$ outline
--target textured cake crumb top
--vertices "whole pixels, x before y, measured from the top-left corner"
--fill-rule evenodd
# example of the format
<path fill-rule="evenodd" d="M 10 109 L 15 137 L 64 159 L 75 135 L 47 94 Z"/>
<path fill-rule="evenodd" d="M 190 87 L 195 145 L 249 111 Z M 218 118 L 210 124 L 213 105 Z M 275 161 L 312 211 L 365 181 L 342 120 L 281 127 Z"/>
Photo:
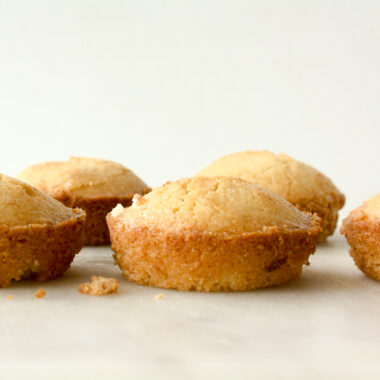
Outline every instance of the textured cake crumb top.
<path fill-rule="evenodd" d="M 114 162 L 98 159 L 91 158 L 71 157 L 68 161 L 60 162 L 49 162 L 33 165 L 21 172 L 17 177 L 22 180 L 57 198 L 68 196 L 74 196 L 90 198 L 103 197 L 131 197 L 136 193 L 144 193 L 149 187 L 130 170 L 119 164 Z"/>
<path fill-rule="evenodd" d="M 224 156 L 218 159 L 200 171 L 197 176 L 231 176 L 241 178 L 258 184 L 264 186 L 270 190 L 286 199 L 292 203 L 296 203 L 300 200 L 313 199 L 319 199 L 326 203 L 340 203 L 342 208 L 344 201 L 344 196 L 339 191 L 330 179 L 317 170 L 284 154 L 277 155 L 268 151 L 245 151 Z"/>
<path fill-rule="evenodd" d="M 312 217 L 300 211 L 284 199 L 262 187 L 241 179 L 228 177 L 195 177 L 168 183 L 152 190 L 152 192 L 144 196 L 135 195 L 132 206 L 116 213 L 116 216 L 110 213 L 109 218 L 115 218 L 131 227 L 138 228 L 142 225 L 162 229 L 178 230 L 183 228 L 210 232 L 238 234 L 248 232 L 264 230 L 269 227 L 275 227 L 287 229 L 309 229 L 312 224 Z"/>
<path fill-rule="evenodd" d="M 70 208 L 65 207 L 64 205 L 47 195 L 27 184 L 13 178 L 0 174 L 0 224 L 7 227 L 24 226 L 34 224 L 56 224 L 79 216 Z"/>

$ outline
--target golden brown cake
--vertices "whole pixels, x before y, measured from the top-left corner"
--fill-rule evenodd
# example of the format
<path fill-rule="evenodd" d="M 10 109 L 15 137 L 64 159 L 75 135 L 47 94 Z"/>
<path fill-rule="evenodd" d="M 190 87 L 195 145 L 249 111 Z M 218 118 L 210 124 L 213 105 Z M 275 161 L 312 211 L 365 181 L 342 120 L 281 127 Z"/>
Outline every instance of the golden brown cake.
<path fill-rule="evenodd" d="M 147 185 L 130 170 L 117 163 L 98 159 L 72 157 L 66 162 L 50 162 L 34 165 L 19 173 L 18 178 L 28 183 L 53 197 L 67 206 L 80 208 L 86 211 L 87 217 L 85 231 L 85 245 L 101 245 L 110 243 L 108 230 L 106 222 L 106 215 L 119 203 L 125 206 L 130 206 L 134 193 L 145 194 L 150 190 Z"/>
<path fill-rule="evenodd" d="M 380 192 L 378 194 L 366 201 L 359 207 L 352 211 L 343 221 L 341 229 L 341 233 L 346 237 L 347 241 L 351 247 L 350 253 L 359 269 L 369 277 L 380 281 Z"/>
<path fill-rule="evenodd" d="M 246 151 L 228 155 L 218 159 L 199 172 L 196 176 L 229 176 L 241 178 L 263 186 L 282 197 L 302 211 L 319 214 L 322 220 L 322 231 L 318 238 L 319 242 L 325 241 L 327 237 L 333 234 L 337 224 L 338 212 L 343 206 L 345 202 L 345 197 L 336 187 L 330 179 L 312 167 L 296 160 L 284 154 L 277 155 L 267 151 Z"/>
<path fill-rule="evenodd" d="M 82 248 L 84 241 L 85 212 L 81 210 L 68 208 L 49 196 L 21 181 L 0 174 L 0 287 L 6 286 L 13 280 L 19 280 L 23 278 L 30 278 L 40 281 L 46 281 L 62 275 L 69 267 L 75 256 Z"/>
<path fill-rule="evenodd" d="M 134 197 L 132 206 L 128 208 L 117 206 L 107 217 L 115 261 L 129 280 L 142 284 L 184 290 L 215 291 L 241 291 L 284 283 L 298 278 L 301 274 L 303 265 L 315 250 L 316 239 L 320 230 L 318 217 L 301 212 L 285 200 L 262 187 L 241 179 L 226 177 L 205 178 L 200 177 L 175 181 L 154 189 L 147 195 Z"/>

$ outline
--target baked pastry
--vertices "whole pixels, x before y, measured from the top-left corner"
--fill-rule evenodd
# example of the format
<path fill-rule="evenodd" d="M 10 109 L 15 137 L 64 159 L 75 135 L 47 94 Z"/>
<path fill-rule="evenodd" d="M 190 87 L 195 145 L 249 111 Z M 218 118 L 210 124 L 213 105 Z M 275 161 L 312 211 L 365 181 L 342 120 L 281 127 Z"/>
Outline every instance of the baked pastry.
<path fill-rule="evenodd" d="M 350 254 L 353 258 L 358 268 L 367 276 L 380 281 L 380 193 L 366 201 L 359 207 L 352 211 L 343 221 L 340 232 L 346 237 L 347 241 L 351 247 Z"/>
<path fill-rule="evenodd" d="M 84 241 L 85 212 L 78 209 L 74 210 L 66 207 L 56 200 L 34 188 L 22 182 L 4 175 L 0 175 L 0 287 L 6 286 L 13 280 L 19 280 L 23 278 L 30 278 L 40 281 L 46 281 L 62 275 L 69 267 L 75 256 L 82 248 Z"/>
<path fill-rule="evenodd" d="M 298 278 L 301 274 L 303 264 L 307 263 L 309 255 L 314 252 L 317 235 L 320 230 L 318 217 L 301 212 L 285 200 L 262 187 L 241 179 L 227 177 L 207 178 L 198 177 L 176 181 L 154 189 L 146 196 L 134 196 L 132 207 L 124 208 L 119 205 L 107 216 L 115 262 L 119 265 L 125 277 L 140 284 L 184 290 L 215 291 L 241 291 L 284 283 Z"/>
<path fill-rule="evenodd" d="M 77 207 L 86 211 L 87 217 L 85 231 L 85 245 L 102 245 L 110 243 L 108 230 L 106 222 L 106 215 L 119 203 L 125 206 L 130 206 L 134 193 L 145 194 L 150 190 L 147 185 L 130 170 L 119 164 L 114 162 L 97 159 L 72 157 L 66 162 L 50 162 L 34 165 L 19 173 L 18 178 L 28 183 L 53 197 L 67 206 L 73 208 Z"/>
<path fill-rule="evenodd" d="M 267 151 L 247 151 L 232 154 L 219 158 L 199 172 L 197 176 L 231 176 L 245 179 L 263 186 L 282 197 L 302 211 L 318 214 L 322 220 L 322 231 L 318 238 L 319 243 L 325 241 L 327 237 L 333 234 L 337 224 L 338 212 L 343 206 L 345 202 L 345 197 L 336 187 L 330 179 L 312 167 L 296 160 L 284 154 L 277 155 Z"/>

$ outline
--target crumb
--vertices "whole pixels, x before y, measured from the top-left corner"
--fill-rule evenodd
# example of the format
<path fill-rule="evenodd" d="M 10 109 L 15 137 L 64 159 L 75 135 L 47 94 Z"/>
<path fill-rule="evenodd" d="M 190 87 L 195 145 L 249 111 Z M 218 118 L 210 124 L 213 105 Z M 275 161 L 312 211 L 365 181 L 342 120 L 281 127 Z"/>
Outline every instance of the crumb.
<path fill-rule="evenodd" d="M 157 295 L 156 293 L 155 299 L 163 299 L 163 294 L 162 293 L 158 293 Z"/>
<path fill-rule="evenodd" d="M 94 296 L 107 295 L 105 294 L 117 293 L 118 287 L 118 281 L 113 278 L 108 278 L 100 276 L 91 276 L 91 283 L 89 282 L 78 285 L 78 291 L 82 294 L 86 294 Z"/>
<path fill-rule="evenodd" d="M 7 295 L 6 299 L 8 300 L 12 300 L 13 296 L 11 295 Z"/>
<path fill-rule="evenodd" d="M 43 298 L 46 294 L 46 293 L 41 287 L 35 294 L 34 292 L 34 297 L 37 298 Z"/>
<path fill-rule="evenodd" d="M 114 209 L 111 211 L 111 215 L 114 217 L 117 217 L 118 216 L 123 212 L 124 208 L 119 202 Z"/>

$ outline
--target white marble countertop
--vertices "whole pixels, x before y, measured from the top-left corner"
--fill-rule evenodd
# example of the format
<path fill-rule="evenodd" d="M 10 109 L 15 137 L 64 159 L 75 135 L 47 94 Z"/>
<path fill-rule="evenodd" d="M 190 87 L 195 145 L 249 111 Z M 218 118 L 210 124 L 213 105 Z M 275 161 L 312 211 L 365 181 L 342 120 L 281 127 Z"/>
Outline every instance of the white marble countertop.
<path fill-rule="evenodd" d="M 328 375 L 335 378 L 375 377 L 380 374 L 378 351 L 380 339 L 380 284 L 367 278 L 354 266 L 344 239 L 336 235 L 327 244 L 320 246 L 300 279 L 290 284 L 251 292 L 210 294 L 156 289 L 132 284 L 123 278 L 119 269 L 112 264 L 111 248 L 85 248 L 76 258 L 71 268 L 62 278 L 46 283 L 20 282 L 0 290 L 0 362 L 1 378 L 89 378 L 93 379 L 146 378 L 205 378 L 210 376 L 220 378 L 240 378 L 254 375 L 267 378 L 317 378 Z M 115 277 L 120 281 L 120 294 L 101 297 L 94 297 L 78 294 L 77 285 L 88 280 L 92 274 Z M 34 299 L 33 294 L 40 286 L 48 292 L 43 299 Z M 163 299 L 155 299 L 156 293 L 163 293 Z M 6 300 L 7 295 L 13 295 L 12 300 Z"/>

